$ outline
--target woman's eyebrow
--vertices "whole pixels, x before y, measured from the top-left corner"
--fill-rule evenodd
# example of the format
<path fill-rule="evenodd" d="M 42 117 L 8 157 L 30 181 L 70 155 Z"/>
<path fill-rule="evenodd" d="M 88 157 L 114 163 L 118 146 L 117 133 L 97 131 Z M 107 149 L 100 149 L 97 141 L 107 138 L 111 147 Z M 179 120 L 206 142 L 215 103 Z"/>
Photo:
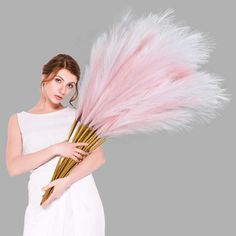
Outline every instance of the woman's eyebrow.
<path fill-rule="evenodd" d="M 64 80 L 61 76 L 57 75 L 57 77 L 60 77 L 64 82 Z M 75 85 L 75 82 L 71 82 L 69 83 L 74 83 Z"/>

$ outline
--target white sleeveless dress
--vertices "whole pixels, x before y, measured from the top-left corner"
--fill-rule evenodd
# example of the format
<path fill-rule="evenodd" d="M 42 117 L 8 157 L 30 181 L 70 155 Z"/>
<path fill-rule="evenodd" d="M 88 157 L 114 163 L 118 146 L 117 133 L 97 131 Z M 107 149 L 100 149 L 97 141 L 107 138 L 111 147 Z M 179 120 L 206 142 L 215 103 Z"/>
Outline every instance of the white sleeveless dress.
<path fill-rule="evenodd" d="M 40 204 L 43 192 L 40 188 L 49 184 L 55 168 L 60 157 L 56 156 L 49 161 L 43 164 L 30 172 L 28 187 L 28 204 L 25 211 L 23 236 L 105 236 L 105 218 L 103 205 L 92 174 L 88 175 L 74 183 L 57 199 L 52 202 L 44 209 Z M 33 114 L 24 111 L 17 113 L 18 121 L 20 127 L 22 138 L 24 154 L 35 152 L 54 144 L 67 139 L 69 131 L 75 117 L 75 109 L 70 107 L 63 108 L 65 109 L 44 114 Z"/>

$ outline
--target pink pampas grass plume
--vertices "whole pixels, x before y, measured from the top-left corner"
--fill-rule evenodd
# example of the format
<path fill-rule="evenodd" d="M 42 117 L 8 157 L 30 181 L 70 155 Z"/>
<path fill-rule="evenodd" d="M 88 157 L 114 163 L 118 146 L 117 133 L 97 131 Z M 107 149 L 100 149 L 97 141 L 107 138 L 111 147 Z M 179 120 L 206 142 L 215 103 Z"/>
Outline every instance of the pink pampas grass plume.
<path fill-rule="evenodd" d="M 219 86 L 223 79 L 218 75 L 198 70 L 201 64 L 206 63 L 213 48 L 213 41 L 201 32 L 193 31 L 187 26 L 182 26 L 175 23 L 172 9 L 168 9 L 159 15 L 150 13 L 135 20 L 130 11 L 124 16 L 121 22 L 113 26 L 109 33 L 104 33 L 97 39 L 92 48 L 90 58 L 90 66 L 86 68 L 79 95 L 78 115 L 81 115 L 81 123 L 93 126 L 101 136 L 113 136 L 141 131 L 170 130 L 185 128 L 190 128 L 189 123 L 194 120 L 210 121 L 229 98 L 224 89 Z"/>
<path fill-rule="evenodd" d="M 213 48 L 213 43 L 208 36 L 196 31 L 191 31 L 190 27 L 177 24 L 174 20 L 173 10 L 169 9 L 159 14 L 150 13 L 135 20 L 130 10 L 123 16 L 122 20 L 113 26 L 108 33 L 103 33 L 94 43 L 91 50 L 89 67 L 87 66 L 79 88 L 79 99 L 74 122 L 71 127 L 68 139 L 72 142 L 86 142 L 90 144 L 81 149 L 85 151 L 95 150 L 107 138 L 139 132 L 151 132 L 159 130 L 170 131 L 188 129 L 193 120 L 208 122 L 215 117 L 224 104 L 229 101 L 229 96 L 221 86 L 223 78 L 216 74 L 200 70 L 200 66 L 208 61 L 210 52 Z M 78 164 L 70 158 L 61 157 L 56 167 L 51 181 L 57 178 L 65 177 Z M 53 188 L 46 190 L 43 200 L 47 199 Z"/>

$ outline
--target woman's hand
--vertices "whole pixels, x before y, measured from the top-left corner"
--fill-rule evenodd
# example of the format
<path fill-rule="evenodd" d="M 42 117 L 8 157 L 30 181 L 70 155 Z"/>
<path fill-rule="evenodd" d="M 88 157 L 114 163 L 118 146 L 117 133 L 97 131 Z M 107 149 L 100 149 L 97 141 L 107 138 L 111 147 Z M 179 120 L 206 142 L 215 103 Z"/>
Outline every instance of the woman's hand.
<path fill-rule="evenodd" d="M 61 142 L 60 142 L 53 145 L 53 147 L 55 151 L 56 155 L 62 155 L 60 156 L 71 158 L 77 162 L 80 160 L 78 159 L 82 159 L 82 155 L 81 154 L 85 155 L 89 155 L 90 153 L 91 152 L 86 152 L 77 147 L 80 146 L 84 146 L 89 144 L 84 142 L 71 143 L 66 140 Z"/>
<path fill-rule="evenodd" d="M 53 190 L 50 196 L 49 197 L 41 206 L 44 208 L 54 200 L 58 198 L 63 194 L 65 190 L 67 190 L 70 185 L 68 180 L 68 176 L 66 177 L 57 179 L 53 181 L 47 185 L 42 188 L 42 191 L 46 191 L 49 188 L 54 186 Z"/>

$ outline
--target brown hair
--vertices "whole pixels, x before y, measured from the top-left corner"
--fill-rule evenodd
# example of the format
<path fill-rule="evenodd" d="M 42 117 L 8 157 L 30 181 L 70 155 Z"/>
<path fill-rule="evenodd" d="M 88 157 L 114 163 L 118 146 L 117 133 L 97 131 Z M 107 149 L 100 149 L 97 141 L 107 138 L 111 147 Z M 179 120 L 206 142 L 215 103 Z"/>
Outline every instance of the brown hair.
<path fill-rule="evenodd" d="M 72 102 L 77 98 L 78 94 L 78 88 L 77 86 L 80 79 L 80 67 L 76 61 L 75 59 L 74 59 L 70 56 L 66 54 L 59 54 L 55 56 L 44 65 L 42 69 L 42 74 L 46 75 L 46 78 L 42 80 L 40 85 L 43 86 L 44 83 L 47 82 L 51 81 L 56 76 L 58 71 L 62 69 L 66 69 L 70 71 L 71 73 L 77 77 L 77 81 L 75 85 L 75 92 L 74 94 L 69 101 L 70 105 L 74 107 L 71 102 Z"/>

